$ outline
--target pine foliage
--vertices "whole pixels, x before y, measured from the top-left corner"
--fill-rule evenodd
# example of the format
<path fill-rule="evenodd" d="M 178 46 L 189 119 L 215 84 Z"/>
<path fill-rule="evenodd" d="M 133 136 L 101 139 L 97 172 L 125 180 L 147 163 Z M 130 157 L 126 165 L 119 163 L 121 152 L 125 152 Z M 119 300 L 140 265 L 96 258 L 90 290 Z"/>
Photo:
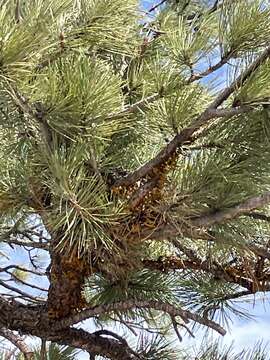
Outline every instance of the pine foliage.
<path fill-rule="evenodd" d="M 226 327 L 232 315 L 249 316 L 234 303 L 238 297 L 269 291 L 269 233 L 270 113 L 269 4 L 265 0 L 165 1 L 146 14 L 136 0 L 0 0 L 0 219 L 1 242 L 22 246 L 27 241 L 49 253 L 51 261 L 47 310 L 52 321 L 76 314 L 88 307 L 108 306 L 133 301 L 134 309 L 120 309 L 95 317 L 96 325 L 104 327 L 112 321 L 121 323 L 123 332 L 141 321 L 161 334 L 151 342 L 143 340 L 137 350 L 142 359 L 182 359 L 163 341 L 173 327 L 179 339 L 175 317 L 168 313 L 161 324 L 159 310 L 140 307 L 135 304 L 162 302 L 194 313 L 202 319 L 218 321 Z M 197 354 L 197 359 L 266 359 L 265 355 L 231 354 L 229 349 L 220 352 L 215 344 Z M 25 272 L 18 268 L 11 273 L 18 286 L 29 279 Z M 46 234 L 46 247 L 39 236 L 42 232 Z"/>

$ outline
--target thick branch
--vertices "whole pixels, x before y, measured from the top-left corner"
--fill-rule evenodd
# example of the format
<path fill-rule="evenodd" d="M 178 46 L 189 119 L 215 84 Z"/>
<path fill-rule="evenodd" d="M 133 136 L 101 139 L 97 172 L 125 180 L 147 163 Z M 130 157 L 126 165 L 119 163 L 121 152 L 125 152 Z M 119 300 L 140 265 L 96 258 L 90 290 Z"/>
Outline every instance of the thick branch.
<path fill-rule="evenodd" d="M 24 341 L 19 335 L 15 335 L 12 331 L 2 328 L 0 330 L 0 336 L 4 337 L 5 338 L 9 341 L 15 346 L 23 353 L 24 357 L 26 360 L 34 358 L 33 357 L 33 353 L 26 343 Z"/>
<path fill-rule="evenodd" d="M 99 355 L 114 360 L 132 360 L 136 359 L 132 350 L 125 344 L 116 339 L 105 338 L 100 335 L 94 334 L 90 334 L 82 329 L 68 328 L 57 330 L 54 325 L 49 322 L 47 316 L 44 306 L 26 306 L 14 301 L 10 302 L 1 297 L 0 298 L 0 326 L 31 335 L 39 337 L 46 340 L 56 342 L 60 344 L 67 345 L 87 351 L 92 355 Z"/>
<path fill-rule="evenodd" d="M 115 187 L 122 186 L 128 186 L 134 183 L 148 174 L 155 168 L 166 162 L 177 150 L 178 148 L 189 140 L 194 133 L 196 131 L 203 125 L 207 124 L 209 120 L 221 117 L 229 117 L 237 115 L 251 110 L 251 107 L 239 107 L 241 108 L 225 109 L 208 109 L 199 117 L 188 127 L 184 129 L 178 134 L 174 138 L 165 148 L 158 153 L 156 157 L 152 159 L 138 169 L 119 180 L 114 184 Z"/>
<path fill-rule="evenodd" d="M 100 355 L 107 358 L 114 360 L 134 360 L 139 358 L 133 354 L 135 353 L 130 349 L 128 345 L 115 339 L 104 338 L 100 335 L 91 334 L 81 329 L 70 328 L 72 329 L 66 329 L 54 335 L 49 335 L 47 340 L 56 342 L 60 344 L 67 345 L 87 351 L 91 356 Z"/>
<path fill-rule="evenodd" d="M 146 230 L 141 232 L 141 238 L 149 238 L 157 240 L 170 239 L 180 236 L 189 237 L 195 239 L 216 240 L 205 230 L 213 225 L 227 222 L 243 215 L 249 216 L 252 211 L 270 204 L 270 192 L 267 192 L 261 195 L 253 197 L 233 207 L 210 214 L 200 216 L 189 220 L 189 227 L 187 226 L 187 222 L 183 223 L 179 222 L 178 226 L 176 223 L 169 224 L 171 223 L 162 224 L 152 231 Z M 269 254 L 265 250 L 251 244 L 247 246 L 254 252 L 260 254 L 263 252 L 265 257 L 269 259 Z M 255 214 L 256 219 L 263 220 L 267 220 L 265 216 L 256 216 Z"/>

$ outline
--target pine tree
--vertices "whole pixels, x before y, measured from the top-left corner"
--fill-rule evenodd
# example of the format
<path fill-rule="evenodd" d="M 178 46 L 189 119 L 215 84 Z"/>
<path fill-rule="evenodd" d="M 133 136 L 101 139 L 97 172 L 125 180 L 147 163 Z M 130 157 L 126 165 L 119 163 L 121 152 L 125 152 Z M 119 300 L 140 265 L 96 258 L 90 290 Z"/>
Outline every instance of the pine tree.
<path fill-rule="evenodd" d="M 117 360 L 148 359 L 186 359 L 184 353 L 174 349 L 170 341 L 173 331 L 180 341 L 185 332 L 194 336 L 198 327 L 225 335 L 230 315 L 249 316 L 237 308 L 235 301 L 270 290 L 269 207 L 270 135 L 270 8 L 267 0 L 161 1 L 146 11 L 137 0 L 0 0 L 0 214 L 1 258 L 0 335 L 18 345 L 12 336 L 27 335 L 88 351 L 91 359 L 100 357 Z M 197 353 L 198 359 L 267 359 L 260 346 L 252 353 L 233 354 L 231 349 L 220 350 L 215 343 Z M 29 261 L 23 266 L 14 255 L 17 248 L 24 249 Z M 92 319 L 91 332 L 73 326 L 87 319 Z M 119 332 L 111 331 L 111 326 L 118 326 Z M 34 355 L 25 351 L 25 359 Z M 49 255 L 49 266 L 44 265 Z"/>

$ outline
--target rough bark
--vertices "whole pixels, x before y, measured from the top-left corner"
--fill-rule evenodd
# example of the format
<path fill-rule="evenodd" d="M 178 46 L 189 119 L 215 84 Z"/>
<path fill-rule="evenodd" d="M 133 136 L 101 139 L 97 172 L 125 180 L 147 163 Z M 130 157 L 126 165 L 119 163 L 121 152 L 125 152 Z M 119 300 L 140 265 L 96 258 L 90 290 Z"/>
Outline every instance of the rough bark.
<path fill-rule="evenodd" d="M 117 340 L 106 338 L 95 334 L 91 334 L 81 329 L 76 329 L 67 327 L 60 330 L 56 330 L 56 322 L 49 319 L 45 306 L 36 306 L 24 305 L 14 300 L 10 302 L 0 297 L 0 326 L 11 330 L 18 331 L 23 334 L 36 336 L 49 341 L 53 341 L 63 345 L 67 345 L 87 351 L 92 354 L 97 354 L 113 360 L 117 360 L 121 359 L 126 360 L 130 360 L 134 359 L 134 355 L 128 346 L 125 346 Z"/>

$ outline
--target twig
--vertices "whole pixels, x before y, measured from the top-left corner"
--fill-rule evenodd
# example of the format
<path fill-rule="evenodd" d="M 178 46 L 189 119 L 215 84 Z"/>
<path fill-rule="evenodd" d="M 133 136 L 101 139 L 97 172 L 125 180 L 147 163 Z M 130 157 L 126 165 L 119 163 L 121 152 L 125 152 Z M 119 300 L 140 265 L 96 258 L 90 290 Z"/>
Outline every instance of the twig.
<path fill-rule="evenodd" d="M 6 243 L 9 244 L 26 247 L 35 248 L 46 250 L 49 250 L 49 245 L 46 243 L 37 242 L 33 241 L 31 242 L 29 241 L 27 242 L 14 239 L 1 239 L 1 241 Z"/>
<path fill-rule="evenodd" d="M 44 288 L 42 288 L 37 285 L 31 284 L 21 279 L 14 274 L 8 271 L 5 272 L 10 275 L 15 281 L 19 282 L 24 285 L 32 288 L 35 289 L 39 290 L 43 292 L 47 292 L 48 290 Z"/>
<path fill-rule="evenodd" d="M 40 360 L 47 360 L 47 354 L 46 343 L 46 339 L 41 339 L 41 343 L 40 356 Z"/>
<path fill-rule="evenodd" d="M 115 322 L 118 322 L 126 327 L 127 327 L 127 328 L 133 335 L 137 337 L 138 335 L 134 329 L 133 328 L 132 329 L 133 323 L 131 325 L 132 325 L 131 327 L 128 321 L 123 320 L 120 314 L 118 314 L 118 319 L 112 318 L 114 317 L 108 317 Z"/>
<path fill-rule="evenodd" d="M 215 65 L 209 66 L 206 70 L 201 72 L 201 73 L 196 74 L 192 74 L 189 79 L 188 82 L 191 83 L 198 80 L 202 79 L 202 78 L 211 74 L 222 67 L 223 66 L 230 60 L 233 54 L 233 52 L 229 52 L 229 53 L 222 57 L 221 58 Z"/>
<path fill-rule="evenodd" d="M 126 346 L 127 345 L 128 345 L 126 340 L 124 338 L 117 334 L 111 331 L 104 329 L 96 331 L 90 334 L 93 334 L 91 335 L 99 336 L 104 335 L 113 337 Z"/>
<path fill-rule="evenodd" d="M 182 342 L 182 340 L 183 340 L 181 335 L 180 334 L 178 327 L 178 324 L 174 316 L 171 316 L 171 319 L 174 330 L 180 342 Z"/>
<path fill-rule="evenodd" d="M 245 71 L 239 75 L 237 79 L 229 86 L 218 96 L 217 97 L 210 106 L 210 109 L 214 109 L 221 105 L 224 101 L 228 99 L 231 94 L 242 85 L 246 82 L 246 81 L 262 63 L 266 61 L 270 55 L 270 47 L 267 47 L 261 54 L 261 55 L 256 58 Z"/>
<path fill-rule="evenodd" d="M 45 299 L 37 297 L 35 297 L 23 291 L 5 283 L 4 281 L 0 280 L 0 286 L 4 287 L 5 288 L 21 295 L 24 296 L 24 297 L 36 302 L 44 302 Z"/>
<path fill-rule="evenodd" d="M 15 19 L 16 23 L 20 23 L 21 19 L 21 13 L 20 4 L 20 0 L 16 0 L 15 13 Z"/>
<path fill-rule="evenodd" d="M 0 272 L 5 272 L 10 269 L 14 268 L 21 271 L 26 272 L 28 272 L 35 275 L 40 276 L 46 276 L 46 274 L 44 273 L 42 273 L 38 271 L 24 268 L 17 265 L 9 265 L 3 268 L 0 268 Z"/>
<path fill-rule="evenodd" d="M 180 325 L 178 326 L 184 327 L 189 334 L 192 338 L 195 338 L 195 336 L 186 324 L 182 323 L 177 325 Z"/>
<path fill-rule="evenodd" d="M 153 6 L 148 10 L 148 13 L 150 13 L 154 11 L 159 7 L 163 5 L 167 0 L 161 0 L 160 2 Z"/>

